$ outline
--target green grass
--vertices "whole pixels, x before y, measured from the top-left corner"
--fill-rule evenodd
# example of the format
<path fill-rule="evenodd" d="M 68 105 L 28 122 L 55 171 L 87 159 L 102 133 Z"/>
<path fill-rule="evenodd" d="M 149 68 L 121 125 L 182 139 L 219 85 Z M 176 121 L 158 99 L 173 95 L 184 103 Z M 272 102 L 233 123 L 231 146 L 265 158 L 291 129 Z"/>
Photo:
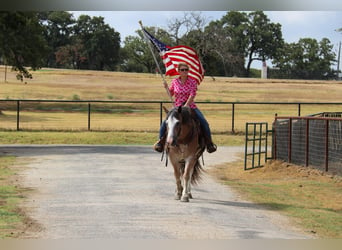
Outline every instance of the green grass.
<path fill-rule="evenodd" d="M 0 131 L 1 144 L 92 144 L 115 145 L 153 145 L 156 141 L 158 137 L 158 132 L 129 132 L 125 131 L 119 132 L 120 131 L 112 132 L 52 132 L 30 131 Z M 221 134 L 214 134 L 213 137 L 214 142 L 222 146 L 240 146 L 244 144 L 244 136 L 239 135 Z"/>
<path fill-rule="evenodd" d="M 23 223 L 24 217 L 18 212 L 18 208 L 19 204 L 22 199 L 22 194 L 23 190 L 16 185 L 11 183 L 12 182 L 8 180 L 15 175 L 15 171 L 11 168 L 16 162 L 16 158 L 12 156 L 1 156 L 0 159 L 0 239 L 12 237 L 16 237 L 19 229 L 18 229 Z"/>

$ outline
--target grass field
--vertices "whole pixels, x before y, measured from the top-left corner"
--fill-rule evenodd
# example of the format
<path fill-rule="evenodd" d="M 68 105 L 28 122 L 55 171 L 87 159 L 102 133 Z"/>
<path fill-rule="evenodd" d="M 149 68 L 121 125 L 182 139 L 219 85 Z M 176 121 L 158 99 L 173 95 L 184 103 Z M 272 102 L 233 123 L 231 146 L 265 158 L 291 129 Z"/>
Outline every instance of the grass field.
<path fill-rule="evenodd" d="M 12 237 L 17 237 L 23 231 L 26 226 L 26 224 L 29 220 L 20 208 L 20 203 L 24 197 L 24 193 L 28 190 L 23 187 L 20 187 L 20 182 L 15 174 L 19 171 L 18 168 L 22 163 L 17 160 L 14 156 L 0 156 L 0 239 Z"/>
<path fill-rule="evenodd" d="M 104 111 L 92 114 L 92 132 L 87 131 L 87 113 L 84 106 L 58 106 L 54 103 L 47 105 L 39 103 L 30 103 L 23 107 L 21 113 L 21 128 L 25 131 L 16 131 L 16 117 L 15 104 L 8 102 L 0 102 L 0 136 L 2 144 L 123 144 L 135 144 L 152 145 L 156 139 L 159 126 L 159 105 L 142 105 L 132 104 L 116 105 L 108 104 L 94 108 Z M 290 166 L 277 163 L 252 171 L 244 171 L 241 162 L 219 166 L 211 173 L 226 184 L 237 190 L 247 198 L 291 217 L 296 225 L 302 227 L 304 231 L 319 238 L 342 238 L 342 188 L 340 178 L 313 171 L 309 168 L 303 169 L 297 166 Z M 4 67 L 0 67 L 0 99 L 6 100 L 17 99 L 82 100 L 92 100 L 169 101 L 161 82 L 160 75 L 113 72 L 81 71 L 52 69 L 43 69 L 33 73 L 33 79 L 22 82 L 16 81 L 14 72 L 8 72 L 7 82 L 4 82 Z M 214 102 L 341 102 L 342 81 L 316 81 L 228 78 L 218 77 L 214 80 L 210 77 L 206 77 L 199 87 L 197 101 Z M 200 108 L 206 116 L 214 133 L 214 141 L 219 145 L 244 145 L 244 122 L 262 121 L 272 123 L 275 112 L 282 116 L 298 114 L 297 105 L 257 105 L 235 104 L 235 128 L 238 133 L 231 134 L 232 105 L 201 104 Z M 16 159 L 0 156 L 0 183 L 4 187 L 0 194 L 0 237 L 16 237 L 24 218 L 18 211 L 18 203 L 23 192 L 10 181 L 20 168 L 14 167 L 19 164 Z M 301 105 L 301 115 L 330 111 L 342 111 L 341 105 Z M 31 109 L 38 106 L 40 109 Z"/>

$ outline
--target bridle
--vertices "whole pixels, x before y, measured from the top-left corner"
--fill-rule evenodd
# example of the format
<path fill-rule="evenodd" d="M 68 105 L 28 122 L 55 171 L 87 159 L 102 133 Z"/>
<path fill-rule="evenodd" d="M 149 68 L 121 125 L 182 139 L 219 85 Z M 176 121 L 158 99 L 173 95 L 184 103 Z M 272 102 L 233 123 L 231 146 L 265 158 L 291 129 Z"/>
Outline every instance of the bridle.
<path fill-rule="evenodd" d="M 174 134 L 173 135 L 173 141 L 171 145 L 168 146 L 178 147 L 180 143 L 181 144 L 187 144 L 191 141 L 194 136 L 196 131 L 195 124 L 194 120 L 191 118 L 191 114 L 189 114 L 189 119 L 191 124 L 189 125 L 190 129 L 190 133 L 189 133 L 183 138 L 179 138 L 182 132 L 182 128 L 185 124 L 184 123 L 184 118 L 181 113 L 178 113 L 179 117 L 177 117 L 176 112 L 174 109 L 169 115 L 167 121 L 171 120 L 170 119 L 170 117 L 176 117 L 177 123 L 176 121 L 176 123 L 172 129 L 175 131 L 177 129 L 176 133 Z M 169 124 L 167 124 L 167 130 L 169 130 Z"/>

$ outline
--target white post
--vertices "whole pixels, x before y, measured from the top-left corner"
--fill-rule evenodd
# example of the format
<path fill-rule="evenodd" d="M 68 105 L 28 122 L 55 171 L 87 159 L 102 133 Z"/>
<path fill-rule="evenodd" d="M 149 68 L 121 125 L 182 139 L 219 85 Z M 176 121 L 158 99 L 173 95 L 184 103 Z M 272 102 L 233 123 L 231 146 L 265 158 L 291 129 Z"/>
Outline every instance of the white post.
<path fill-rule="evenodd" d="M 262 63 L 261 78 L 263 79 L 267 79 L 267 68 L 266 61 L 263 61 Z"/>

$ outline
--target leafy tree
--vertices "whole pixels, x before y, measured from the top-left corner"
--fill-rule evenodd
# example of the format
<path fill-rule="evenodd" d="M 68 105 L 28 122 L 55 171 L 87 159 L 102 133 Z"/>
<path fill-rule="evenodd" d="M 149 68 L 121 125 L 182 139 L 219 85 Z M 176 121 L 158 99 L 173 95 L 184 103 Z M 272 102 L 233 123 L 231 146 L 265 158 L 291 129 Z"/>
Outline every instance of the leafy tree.
<path fill-rule="evenodd" d="M 0 12 L 0 56 L 6 65 L 12 65 L 12 69 L 18 72 L 17 75 L 17 79 L 23 81 L 24 78 L 32 78 L 32 75 L 26 67 L 31 67 L 32 71 L 40 68 L 43 64 L 43 59 L 45 58 L 47 50 L 47 46 L 43 36 L 43 28 L 40 23 L 37 14 L 33 12 Z"/>
<path fill-rule="evenodd" d="M 87 15 L 81 15 L 78 19 L 74 28 L 75 36 L 77 37 L 77 41 L 81 43 L 83 46 L 84 51 L 83 55 L 85 56 L 86 60 L 80 63 L 81 68 L 96 70 L 114 70 L 116 65 L 119 61 L 120 41 L 120 34 L 117 32 L 107 24 L 104 23 L 104 17 L 91 17 Z"/>
<path fill-rule="evenodd" d="M 316 39 L 308 38 L 302 38 L 296 43 L 285 44 L 285 45 L 281 52 L 282 56 L 274 60 L 273 63 L 279 68 L 282 75 L 287 78 L 310 79 L 330 79 L 334 77 L 335 73 L 331 68 L 332 63 L 335 61 L 336 54 L 332 51 L 333 46 L 327 38 L 323 38 L 319 43 Z"/>
<path fill-rule="evenodd" d="M 63 65 L 64 68 L 67 68 L 80 69 L 82 64 L 87 61 L 86 60 L 86 56 L 84 54 L 84 47 L 82 43 L 78 41 L 77 42 L 77 38 L 75 38 L 73 43 L 67 45 L 59 48 L 55 53 L 56 57 L 56 63 L 59 65 Z"/>
<path fill-rule="evenodd" d="M 154 59 L 151 53 L 148 43 L 150 41 L 146 41 L 143 34 L 141 30 L 137 30 L 136 32 L 139 36 L 132 36 L 126 37 L 122 51 L 125 57 L 121 65 L 122 69 L 132 72 L 148 72 L 152 73 L 156 72 L 157 67 Z M 168 45 L 173 46 L 174 44 L 173 40 L 170 35 L 165 30 L 154 27 L 144 27 L 147 31 L 159 40 Z M 151 47 L 156 59 L 162 71 L 164 67 L 157 50 L 152 46 Z"/>
<path fill-rule="evenodd" d="M 132 72 L 151 72 L 152 68 L 155 67 L 155 62 L 154 62 L 152 57 L 151 56 L 151 52 L 149 52 L 147 46 L 141 39 L 141 38 L 134 36 L 129 36 L 127 37 L 126 37 L 124 42 L 125 46 L 122 50 L 122 54 L 124 55 L 125 59 L 121 62 L 121 67 L 123 71 Z"/>
<path fill-rule="evenodd" d="M 46 60 L 46 67 L 56 67 L 60 66 L 64 67 L 66 66 L 56 61 L 56 51 L 57 51 L 65 46 L 70 46 L 73 32 L 73 27 L 75 23 L 75 19 L 74 19 L 72 14 L 68 12 L 64 11 L 51 11 L 47 12 L 42 12 L 38 13 L 43 25 L 44 25 L 45 29 L 44 35 L 49 47 L 49 54 Z"/>
<path fill-rule="evenodd" d="M 249 75 L 251 65 L 254 60 L 266 61 L 267 59 L 271 59 L 277 56 L 278 50 L 283 47 L 284 43 L 282 36 L 281 27 L 280 23 L 270 23 L 270 21 L 265 14 L 261 11 L 256 11 L 248 14 L 248 20 L 246 29 L 247 45 L 246 50 L 247 62 L 246 73 L 248 77 Z"/>
<path fill-rule="evenodd" d="M 211 72 L 216 75 L 233 76 L 233 75 L 242 76 L 245 74 L 244 65 L 245 59 L 245 54 L 244 50 L 246 42 L 243 35 L 245 28 L 243 24 L 247 22 L 247 18 L 245 14 L 240 12 L 228 12 L 221 20 L 213 21 L 206 27 L 205 32 L 207 35 L 207 50 L 210 55 L 207 58 L 211 66 L 208 65 L 208 72 Z M 215 60 L 214 64 L 212 60 Z"/>
<path fill-rule="evenodd" d="M 271 23 L 265 14 L 261 11 L 252 12 L 248 14 L 243 12 L 230 11 L 219 20 L 210 22 L 204 29 L 199 27 L 205 23 L 205 21 L 200 22 L 201 18 L 197 17 L 193 22 L 189 21 L 185 15 L 183 19 L 176 19 L 170 29 L 173 36 L 179 41 L 188 42 L 185 45 L 189 44 L 199 52 L 203 59 L 204 65 L 207 73 L 229 76 L 249 76 L 251 64 L 255 60 L 259 60 L 263 61 L 275 57 L 279 48 L 283 47 L 283 42 L 280 24 Z M 184 36 L 180 38 L 178 36 L 183 25 L 186 32 Z M 246 70 L 245 68 L 245 61 L 247 57 Z"/>
<path fill-rule="evenodd" d="M 256 60 L 264 61 L 275 57 L 279 48 L 283 47 L 283 42 L 281 30 L 281 25 L 272 23 L 262 11 L 251 12 L 248 14 L 244 12 L 230 11 L 218 21 L 211 22 L 207 28 L 207 31 L 212 35 L 208 37 L 210 50 L 218 55 L 217 58 L 221 60 L 224 67 L 224 74 L 226 75 L 249 76 L 252 62 Z M 247 58 L 246 69 L 245 68 L 245 59 Z"/>

